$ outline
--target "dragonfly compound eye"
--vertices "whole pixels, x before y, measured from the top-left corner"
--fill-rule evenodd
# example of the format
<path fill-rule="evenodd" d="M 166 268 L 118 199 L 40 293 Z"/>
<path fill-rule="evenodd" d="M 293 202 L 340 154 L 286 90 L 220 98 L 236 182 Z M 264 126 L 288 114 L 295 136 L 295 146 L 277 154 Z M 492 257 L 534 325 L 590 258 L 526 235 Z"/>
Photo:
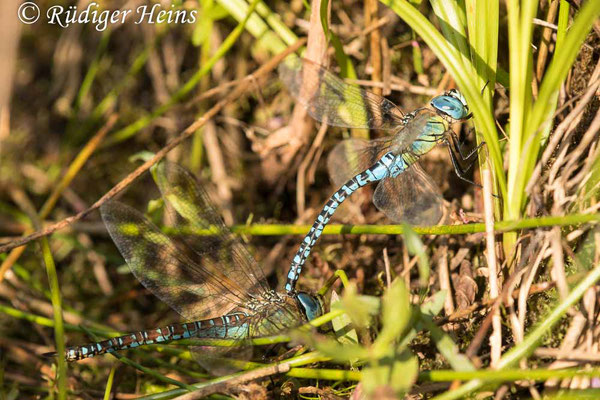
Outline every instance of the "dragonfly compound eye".
<path fill-rule="evenodd" d="M 460 120 L 468 118 L 469 114 L 469 110 L 466 101 L 460 92 L 454 89 L 453 89 L 441 95 L 436 97 L 431 100 L 431 106 L 439 112 L 455 120 Z"/>
<path fill-rule="evenodd" d="M 298 299 L 305 313 L 308 320 L 310 321 L 322 315 L 323 313 L 321 305 L 318 299 L 314 296 L 303 292 L 297 294 Z"/>

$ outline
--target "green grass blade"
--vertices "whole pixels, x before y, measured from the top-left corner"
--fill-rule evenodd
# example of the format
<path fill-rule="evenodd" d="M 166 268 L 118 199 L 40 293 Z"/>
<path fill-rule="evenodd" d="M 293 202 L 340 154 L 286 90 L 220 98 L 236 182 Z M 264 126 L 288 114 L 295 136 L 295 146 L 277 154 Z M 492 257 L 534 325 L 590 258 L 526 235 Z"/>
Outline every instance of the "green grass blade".
<path fill-rule="evenodd" d="M 56 350 L 59 355 L 65 354 L 65 343 L 61 301 L 59 284 L 56 272 L 56 268 L 49 245 L 48 240 L 45 236 L 44 238 L 40 239 L 40 244 L 47 273 L 51 295 L 53 310 L 53 316 Z M 66 399 L 66 374 L 67 366 L 65 358 L 60 355 L 57 359 L 58 372 L 57 370 L 58 395 L 58 399 L 62 400 Z"/>
<path fill-rule="evenodd" d="M 514 189 L 515 202 L 512 216 L 517 217 L 516 211 L 517 203 L 521 208 L 524 204 L 525 188 L 533 171 L 541 145 L 541 141 L 545 127 L 552 122 L 552 116 L 556 108 L 556 102 L 551 100 L 555 99 L 561 86 L 566 78 L 582 44 L 596 19 L 600 14 L 600 8 L 596 2 L 591 1 L 584 4 L 566 36 L 561 47 L 557 51 L 561 57 L 554 57 L 550 64 L 541 84 L 538 98 L 526 124 L 526 136 L 522 150 L 519 154 L 519 160 L 514 166 L 518 171 L 515 178 Z M 511 148 L 512 146 L 512 132 L 511 134 Z"/>
<path fill-rule="evenodd" d="M 114 376 L 117 368 L 114 364 L 111 369 L 108 377 L 104 395 L 103 400 L 110 400 L 111 396 L 112 388 L 113 388 Z"/>
<path fill-rule="evenodd" d="M 498 232 L 516 232 L 521 230 L 555 226 L 578 226 L 582 224 L 600 222 L 600 213 L 598 214 L 576 214 L 564 216 L 550 216 L 535 218 L 526 218 L 516 221 L 499 221 L 494 223 L 494 230 Z M 311 226 L 307 225 L 259 224 L 252 225 L 235 225 L 230 228 L 234 233 L 258 236 L 305 235 Z M 323 235 L 358 234 L 383 234 L 396 235 L 405 233 L 403 225 L 346 225 L 332 224 L 326 226 L 323 231 Z M 421 235 L 452 235 L 485 232 L 485 223 L 471 223 L 470 224 L 454 225 L 422 226 L 416 226 L 410 227 L 414 232 Z M 168 234 L 213 235 L 216 229 L 195 229 L 191 228 L 179 229 L 166 227 L 162 230 Z"/>
<path fill-rule="evenodd" d="M 471 68 L 471 64 L 469 60 L 470 51 L 467 39 L 465 7 L 464 0 L 457 1 L 435 0 L 431 0 L 430 3 L 440 23 L 441 29 L 446 40 L 455 47 L 461 59 L 461 68 L 466 69 Z"/>
<path fill-rule="evenodd" d="M 424 371 L 419 374 L 419 379 L 423 381 L 440 382 L 445 382 L 459 380 L 463 381 L 477 379 L 487 382 L 508 382 L 524 380 L 542 381 L 552 379 L 567 379 L 577 377 L 600 377 L 600 369 L 583 370 L 576 368 L 561 370 L 539 369 L 538 370 L 532 369 L 526 370 L 522 369 L 498 370 L 487 369 L 472 371 L 462 371 L 442 370 Z"/>
<path fill-rule="evenodd" d="M 112 134 L 107 143 L 114 144 L 126 140 L 148 125 L 157 118 L 162 115 L 186 97 L 197 85 L 200 81 L 202 77 L 212 70 L 214 64 L 227 54 L 236 42 L 239 37 L 244 31 L 246 24 L 250 21 L 256 7 L 257 7 L 259 0 L 254 0 L 244 18 L 227 37 L 220 46 L 212 57 L 183 85 L 174 93 L 166 103 L 157 107 L 149 114 L 140 118 L 129 125 Z"/>
<path fill-rule="evenodd" d="M 252 15 L 249 19 L 245 27 L 248 32 L 253 36 L 269 51 L 274 54 L 280 53 L 290 45 L 297 41 L 297 37 L 282 23 L 278 16 L 274 15 L 262 2 L 257 5 L 257 14 Z M 249 4 L 242 0 L 216 0 L 223 7 L 237 20 L 242 21 L 248 13 Z M 274 31 L 269 28 L 275 27 Z"/>
<path fill-rule="evenodd" d="M 498 363 L 497 368 L 499 370 L 510 368 L 516 365 L 522 358 L 526 357 L 534 351 L 537 345 L 567 311 L 572 306 L 581 298 L 587 289 L 597 282 L 600 278 L 600 265 L 594 268 L 585 278 L 576 285 L 564 300 L 545 317 L 540 319 L 540 324 L 536 327 L 527 335 L 523 341 L 504 354 Z M 483 386 L 484 382 L 478 378 L 465 384 L 454 390 L 435 397 L 434 400 L 446 400 L 463 398 L 465 396 Z"/>
<path fill-rule="evenodd" d="M 388 6 L 408 24 L 425 42 L 439 59 L 458 84 L 461 91 L 465 97 L 487 143 L 502 197 L 505 197 L 506 189 L 506 180 L 504 175 L 503 160 L 499 145 L 493 116 L 485 106 L 480 93 L 481 89 L 473 77 L 472 68 L 463 68 L 462 57 L 456 49 L 449 45 L 447 41 L 423 15 L 406 0 L 381 0 L 382 3 Z"/>

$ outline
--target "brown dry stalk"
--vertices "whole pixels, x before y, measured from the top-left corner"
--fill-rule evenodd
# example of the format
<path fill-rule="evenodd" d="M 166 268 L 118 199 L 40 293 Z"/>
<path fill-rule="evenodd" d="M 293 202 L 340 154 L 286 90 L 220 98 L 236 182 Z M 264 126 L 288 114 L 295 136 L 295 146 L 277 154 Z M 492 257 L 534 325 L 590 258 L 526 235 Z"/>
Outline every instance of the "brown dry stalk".
<path fill-rule="evenodd" d="M 552 33 L 552 28 L 546 27 L 543 31 L 539 46 L 537 62 L 536 69 L 536 77 L 538 82 L 541 81 L 545 67 L 547 62 L 549 51 L 549 45 L 551 41 Z M 558 8 L 559 0 L 554 0 L 549 4 L 546 20 L 550 24 L 554 23 L 554 21 L 558 12 Z"/>
<path fill-rule="evenodd" d="M 73 223 L 82 219 L 97 209 L 104 203 L 111 199 L 126 188 L 140 176 L 154 165 L 163 159 L 172 149 L 176 147 L 189 137 L 198 129 L 222 110 L 230 102 L 238 100 L 241 95 L 245 94 L 248 90 L 252 81 L 269 73 L 288 55 L 299 49 L 306 41 L 304 38 L 299 40 L 284 51 L 274 57 L 265 64 L 259 68 L 253 73 L 245 77 L 233 91 L 209 110 L 200 118 L 193 123 L 160 150 L 150 159 L 137 168 L 105 194 L 89 208 L 75 215 L 71 216 L 23 238 L 17 239 L 7 244 L 0 247 L 0 254 L 24 245 L 32 241 L 48 235 Z"/>
<path fill-rule="evenodd" d="M 484 188 L 484 203 L 485 215 L 486 237 L 486 257 L 488 266 L 488 270 L 490 293 L 490 299 L 498 298 L 500 286 L 498 276 L 497 262 L 495 248 L 494 215 L 494 209 L 492 195 L 492 180 L 490 168 L 486 168 L 481 171 Z M 491 350 L 491 365 L 493 369 L 501 357 L 502 340 L 501 329 L 501 319 L 498 307 L 493 307 L 492 312 L 492 334 L 489 339 Z"/>
<path fill-rule="evenodd" d="M 372 80 L 378 82 L 382 82 L 382 59 L 380 43 L 381 37 L 378 27 L 374 27 L 369 34 L 370 38 L 370 52 L 372 68 Z M 366 0 L 364 4 L 365 24 L 365 28 L 369 30 L 370 26 L 378 21 L 378 0 Z M 379 95 L 382 95 L 382 88 L 374 88 L 374 92 Z"/>
<path fill-rule="evenodd" d="M 297 192 L 296 199 L 298 212 L 298 215 L 303 216 L 305 209 L 305 195 L 307 171 L 313 161 L 316 160 L 315 156 L 319 148 L 322 148 L 322 144 L 328 127 L 325 116 L 325 120 L 321 125 L 313 143 L 300 165 L 297 174 Z"/>

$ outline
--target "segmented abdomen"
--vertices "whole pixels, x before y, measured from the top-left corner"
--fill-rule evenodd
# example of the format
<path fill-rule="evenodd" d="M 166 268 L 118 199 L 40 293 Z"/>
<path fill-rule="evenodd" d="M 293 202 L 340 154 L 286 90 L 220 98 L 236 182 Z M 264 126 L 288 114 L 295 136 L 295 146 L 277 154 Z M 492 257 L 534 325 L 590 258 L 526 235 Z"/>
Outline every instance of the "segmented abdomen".
<path fill-rule="evenodd" d="M 136 332 L 98 342 L 80 346 L 67 347 L 64 358 L 68 361 L 76 361 L 115 351 L 138 347 L 143 345 L 163 343 L 177 340 L 195 338 L 242 339 L 248 336 L 248 330 L 247 315 L 243 313 L 235 313 L 211 319 L 170 325 L 160 328 Z"/>
<path fill-rule="evenodd" d="M 403 171 L 404 165 L 401 166 L 394 163 L 398 158 L 392 153 L 388 152 L 381 157 L 373 166 L 358 174 L 349 180 L 337 191 L 330 197 L 317 217 L 309 232 L 305 237 L 296 254 L 293 259 L 287 278 L 285 289 L 289 292 L 293 291 L 301 270 L 313 247 L 320 236 L 323 230 L 340 204 L 348 197 L 361 187 L 371 183 L 376 182 L 389 176 L 396 176 Z"/>

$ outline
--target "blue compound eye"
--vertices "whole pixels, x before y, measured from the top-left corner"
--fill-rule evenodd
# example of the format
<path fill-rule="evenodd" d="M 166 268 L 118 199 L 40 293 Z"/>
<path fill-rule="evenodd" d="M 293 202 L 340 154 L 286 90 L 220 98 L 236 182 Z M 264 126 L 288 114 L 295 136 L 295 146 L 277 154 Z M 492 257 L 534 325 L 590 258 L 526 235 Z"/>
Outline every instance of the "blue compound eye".
<path fill-rule="evenodd" d="M 446 115 L 455 120 L 460 120 L 468 118 L 469 114 L 469 109 L 463 96 L 458 90 L 453 89 L 441 95 L 436 97 L 431 100 L 431 106 L 441 113 Z"/>
<path fill-rule="evenodd" d="M 304 292 L 297 293 L 297 297 L 309 321 L 310 321 L 322 315 L 323 314 L 321 304 L 316 297 Z"/>

